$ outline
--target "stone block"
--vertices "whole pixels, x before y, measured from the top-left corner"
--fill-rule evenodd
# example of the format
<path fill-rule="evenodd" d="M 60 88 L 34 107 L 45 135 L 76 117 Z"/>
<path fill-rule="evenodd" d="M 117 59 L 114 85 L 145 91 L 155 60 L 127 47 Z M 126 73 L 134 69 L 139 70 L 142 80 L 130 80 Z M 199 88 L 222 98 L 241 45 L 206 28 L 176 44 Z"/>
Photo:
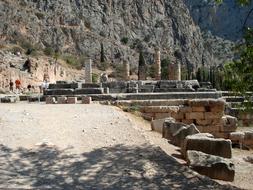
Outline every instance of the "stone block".
<path fill-rule="evenodd" d="M 83 89 L 88 88 L 101 88 L 102 86 L 102 84 L 98 83 L 83 83 L 82 86 Z"/>
<path fill-rule="evenodd" d="M 193 112 L 205 112 L 206 110 L 204 106 L 193 106 L 192 109 Z"/>
<path fill-rule="evenodd" d="M 244 136 L 243 145 L 251 149 L 253 149 L 253 131 L 246 131 Z"/>
<path fill-rule="evenodd" d="M 229 159 L 227 159 L 217 156 L 206 154 L 202 152 L 196 151 L 187 151 L 187 162 L 190 167 L 194 170 L 203 175 L 205 175 L 213 179 L 217 179 L 227 181 L 234 181 L 235 172 L 235 168 L 233 162 Z"/>
<path fill-rule="evenodd" d="M 7 96 L 0 99 L 1 104 L 2 103 L 16 103 L 18 100 L 19 99 L 15 96 Z"/>
<path fill-rule="evenodd" d="M 57 104 L 66 104 L 67 102 L 67 97 L 58 97 L 57 100 Z"/>
<path fill-rule="evenodd" d="M 179 109 L 179 107 L 177 106 L 146 106 L 141 108 L 142 112 L 149 113 L 177 113 Z"/>
<path fill-rule="evenodd" d="M 44 95 L 51 95 L 55 96 L 64 95 L 72 95 L 74 94 L 74 90 L 72 89 L 47 89 L 46 91 L 45 89 Z"/>
<path fill-rule="evenodd" d="M 56 100 L 55 97 L 46 97 L 46 104 L 56 104 Z"/>
<path fill-rule="evenodd" d="M 88 96 L 84 96 L 86 97 L 82 97 L 82 104 L 91 104 L 92 102 L 92 98 Z"/>
<path fill-rule="evenodd" d="M 78 83 L 64 83 L 60 84 L 49 84 L 49 89 L 74 89 L 78 88 Z"/>
<path fill-rule="evenodd" d="M 214 132 L 212 133 L 216 139 L 217 138 L 229 139 L 230 133 L 228 132 Z"/>
<path fill-rule="evenodd" d="M 215 119 L 221 119 L 223 115 L 223 112 L 218 113 L 220 112 L 205 112 L 204 117 L 204 119 L 208 120 Z"/>
<path fill-rule="evenodd" d="M 201 120 L 196 120 L 196 124 L 199 125 L 203 126 L 207 126 L 212 124 L 213 120 L 207 119 L 199 119 Z"/>
<path fill-rule="evenodd" d="M 220 132 L 220 127 L 222 126 L 218 125 L 209 125 L 205 126 L 202 126 L 201 130 L 199 130 L 203 133 L 211 133 L 212 134 L 216 132 Z"/>
<path fill-rule="evenodd" d="M 193 119 L 200 120 L 206 118 L 204 116 L 204 112 L 192 112 L 190 113 L 186 113 L 185 115 L 185 119 Z"/>
<path fill-rule="evenodd" d="M 67 100 L 67 104 L 76 104 L 77 102 L 77 97 L 68 97 Z"/>
<path fill-rule="evenodd" d="M 151 127 L 152 131 L 155 131 L 162 134 L 163 130 L 163 125 L 165 121 L 165 119 L 156 119 L 158 120 L 153 120 L 151 123 Z"/>
<path fill-rule="evenodd" d="M 154 119 L 162 119 L 166 118 L 171 117 L 171 114 L 169 113 L 155 113 L 155 115 Z"/>
<path fill-rule="evenodd" d="M 189 100 L 188 104 L 190 105 L 188 106 L 195 107 L 204 107 L 209 105 L 209 100 L 205 100 L 204 98 L 204 100 L 200 99 L 191 99 L 193 100 Z"/>
<path fill-rule="evenodd" d="M 232 156 L 232 143 L 230 140 L 220 139 L 215 139 L 211 137 L 211 139 L 208 134 L 207 136 L 208 133 L 205 133 L 205 135 L 191 135 L 186 137 L 182 147 L 181 146 L 182 155 L 185 156 L 186 156 L 186 152 L 189 150 L 194 150 L 204 152 L 204 153 L 213 155 L 220 156 L 226 158 L 231 158 Z"/>
<path fill-rule="evenodd" d="M 185 124 L 176 122 L 175 123 L 175 119 L 173 118 L 169 118 L 171 119 L 167 119 L 164 121 L 163 128 L 163 133 L 162 137 L 169 140 L 172 140 L 173 134 L 175 133 L 181 128 L 188 125 Z"/>
<path fill-rule="evenodd" d="M 195 122 L 193 121 L 195 120 L 190 119 L 192 120 L 182 119 L 182 123 L 189 125 Z"/>
<path fill-rule="evenodd" d="M 102 88 L 84 88 L 82 89 L 76 89 L 74 93 L 76 94 L 74 95 L 78 95 L 93 94 L 103 94 L 104 93 L 104 89 Z"/>
<path fill-rule="evenodd" d="M 192 107 L 186 106 L 180 106 L 179 108 L 179 112 L 186 113 L 187 113 L 190 112 L 188 113 L 192 112 Z"/>
<path fill-rule="evenodd" d="M 238 144 L 242 144 L 244 139 L 245 133 L 243 132 L 233 132 L 229 134 L 229 138 L 232 142 L 233 143 Z"/>
<path fill-rule="evenodd" d="M 220 106 L 224 107 L 223 111 L 225 109 L 226 101 L 224 99 L 220 98 L 218 99 L 209 99 L 209 106 L 212 107 L 217 107 L 215 106 L 220 107 Z"/>
<path fill-rule="evenodd" d="M 171 117 L 175 118 L 177 120 L 181 120 L 185 119 L 185 114 L 182 112 L 177 112 L 179 113 L 172 112 L 171 115 Z"/>
<path fill-rule="evenodd" d="M 221 132 L 235 132 L 237 128 L 238 121 L 237 118 L 232 116 L 227 115 L 222 117 L 223 124 L 221 126 Z"/>
<path fill-rule="evenodd" d="M 192 124 L 190 125 L 181 127 L 179 130 L 172 135 L 172 141 L 171 141 L 175 146 L 179 146 L 179 147 L 183 146 L 184 141 L 187 136 L 190 135 L 201 133 L 199 131 L 194 124 Z"/>
<path fill-rule="evenodd" d="M 147 120 L 150 121 L 151 121 L 157 118 L 155 118 L 155 113 L 142 113 L 142 117 Z"/>
<path fill-rule="evenodd" d="M 215 106 L 211 107 L 210 105 L 210 112 L 224 112 L 225 108 L 225 106 Z"/>

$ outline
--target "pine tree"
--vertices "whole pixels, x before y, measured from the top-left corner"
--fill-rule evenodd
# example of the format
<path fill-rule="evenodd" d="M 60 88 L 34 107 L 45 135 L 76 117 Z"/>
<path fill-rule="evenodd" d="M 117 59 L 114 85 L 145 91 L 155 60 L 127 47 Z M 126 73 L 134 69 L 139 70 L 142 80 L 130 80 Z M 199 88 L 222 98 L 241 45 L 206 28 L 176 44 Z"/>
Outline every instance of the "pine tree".
<path fill-rule="evenodd" d="M 101 51 L 100 56 L 101 56 L 100 58 L 100 62 L 103 63 L 105 62 L 104 47 L 102 42 L 101 44 Z"/>

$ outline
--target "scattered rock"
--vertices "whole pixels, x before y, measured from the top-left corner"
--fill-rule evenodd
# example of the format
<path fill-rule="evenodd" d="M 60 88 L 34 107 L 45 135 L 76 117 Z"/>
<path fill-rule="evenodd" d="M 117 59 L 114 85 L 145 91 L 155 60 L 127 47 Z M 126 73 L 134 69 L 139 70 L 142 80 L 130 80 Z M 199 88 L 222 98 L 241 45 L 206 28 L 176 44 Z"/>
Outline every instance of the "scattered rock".
<path fill-rule="evenodd" d="M 194 170 L 203 175 L 205 175 L 213 179 L 217 179 L 227 181 L 234 181 L 235 172 L 235 168 L 234 165 L 230 159 L 227 159 L 217 156 L 206 154 L 202 152 L 196 151 L 187 151 L 187 162 L 190 167 Z"/>
<path fill-rule="evenodd" d="M 209 134 L 204 134 L 198 133 L 200 134 L 192 135 L 186 137 L 182 147 L 181 148 L 182 154 L 185 158 L 186 156 L 186 152 L 189 150 L 194 150 L 204 152 L 204 153 L 213 155 L 220 156 L 226 158 L 231 158 L 232 156 L 232 144 L 231 140 L 221 139 L 223 138 L 215 139 L 214 138 L 209 136 Z"/>
<path fill-rule="evenodd" d="M 192 124 L 188 126 L 184 126 L 180 128 L 177 132 L 173 134 L 172 143 L 173 144 L 177 146 L 180 146 L 181 147 L 184 142 L 185 138 L 189 135 L 197 134 L 200 133 L 196 126 L 193 124 Z"/>
<path fill-rule="evenodd" d="M 172 140 L 173 136 L 174 133 L 178 131 L 181 127 L 186 126 L 188 125 L 181 123 L 176 123 L 174 118 L 167 118 L 164 122 L 163 126 L 162 137 L 169 140 Z"/>

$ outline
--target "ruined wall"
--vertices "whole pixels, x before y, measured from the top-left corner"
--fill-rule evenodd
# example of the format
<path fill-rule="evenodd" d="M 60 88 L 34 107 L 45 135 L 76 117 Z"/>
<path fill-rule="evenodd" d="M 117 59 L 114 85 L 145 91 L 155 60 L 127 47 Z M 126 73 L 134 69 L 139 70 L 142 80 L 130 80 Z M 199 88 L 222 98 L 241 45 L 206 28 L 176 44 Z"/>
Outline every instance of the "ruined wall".
<path fill-rule="evenodd" d="M 237 126 L 236 125 L 237 122 L 232 118 L 228 120 L 227 116 L 224 115 L 225 103 L 224 99 L 208 99 L 202 100 L 196 99 L 194 100 L 173 100 L 166 106 L 152 106 L 152 103 L 146 106 L 140 106 L 140 110 L 143 114 L 143 117 L 150 120 L 161 119 L 171 117 L 175 118 L 177 122 L 181 122 L 187 124 L 195 123 L 200 132 L 205 133 L 210 133 L 217 137 L 229 138 L 229 134 L 235 131 Z"/>

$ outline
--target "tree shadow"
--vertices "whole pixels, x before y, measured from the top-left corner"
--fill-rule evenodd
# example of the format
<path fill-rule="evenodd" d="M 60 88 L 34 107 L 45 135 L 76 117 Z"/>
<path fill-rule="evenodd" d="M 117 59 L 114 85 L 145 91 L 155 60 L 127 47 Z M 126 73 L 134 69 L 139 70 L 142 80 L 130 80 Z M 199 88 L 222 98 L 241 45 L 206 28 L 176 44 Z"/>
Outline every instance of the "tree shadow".
<path fill-rule="evenodd" d="M 1 144 L 0 149 L 0 188 L 21 188 L 44 189 L 208 189 L 237 189 L 233 187 L 221 185 L 214 181 L 208 178 L 197 175 L 186 167 L 181 165 L 174 159 L 163 152 L 160 148 L 148 145 L 136 146 L 132 146 L 118 145 L 110 147 L 105 147 L 81 154 L 72 154 L 71 148 L 62 150 L 52 147 L 42 146 L 35 149 L 27 149 L 23 148 L 13 149 Z"/>

